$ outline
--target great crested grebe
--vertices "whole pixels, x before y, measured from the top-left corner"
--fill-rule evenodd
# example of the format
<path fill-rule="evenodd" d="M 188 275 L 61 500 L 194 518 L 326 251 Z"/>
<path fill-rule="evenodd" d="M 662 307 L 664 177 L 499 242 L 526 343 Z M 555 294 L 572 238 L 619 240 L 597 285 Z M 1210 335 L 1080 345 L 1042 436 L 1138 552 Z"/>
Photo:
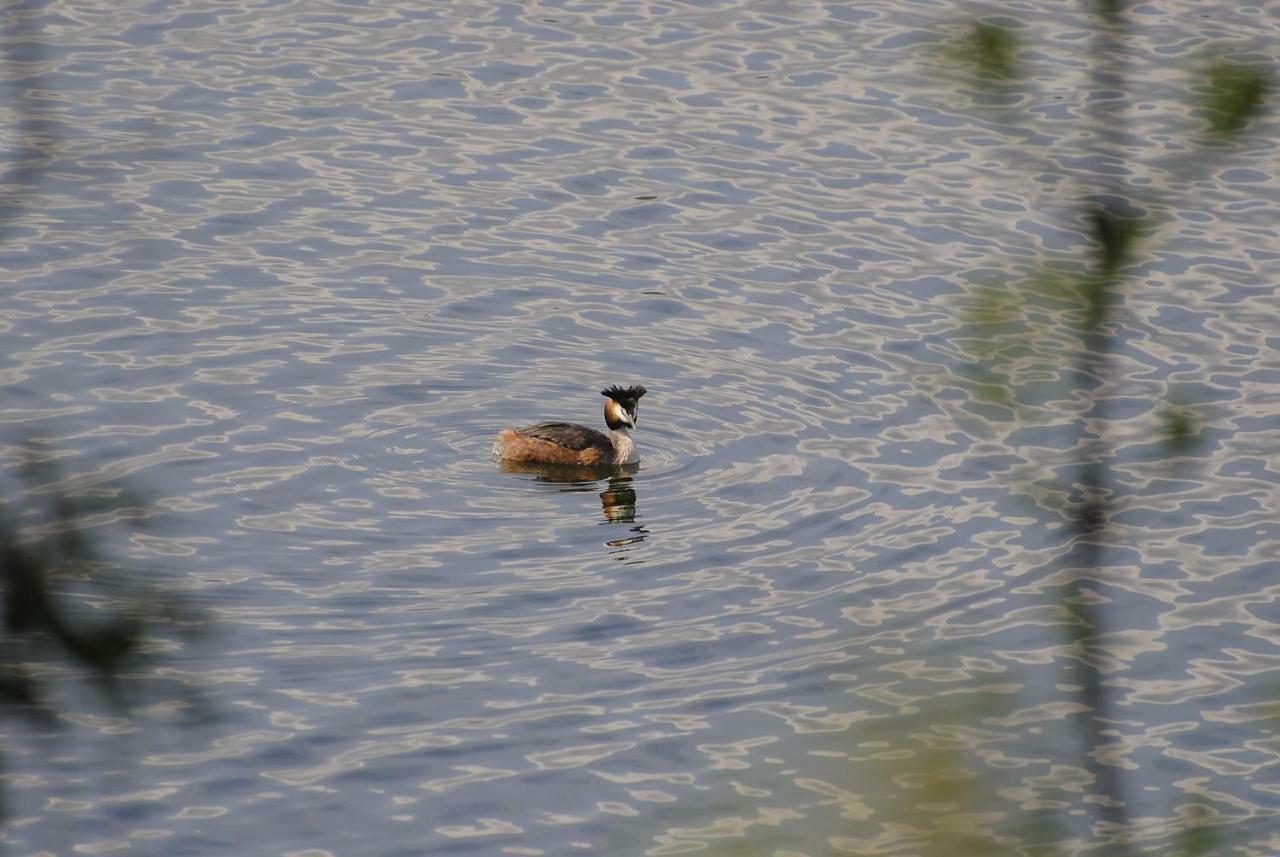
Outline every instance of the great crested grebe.
<path fill-rule="evenodd" d="M 519 463 L 536 463 L 592 466 L 632 464 L 640 459 L 629 432 L 636 424 L 639 399 L 647 392 L 643 386 L 622 387 L 615 385 L 600 392 L 606 398 L 604 413 L 608 434 L 580 425 L 562 422 L 544 422 L 516 429 L 504 429 L 498 435 L 493 448 L 495 456 L 504 461 Z"/>

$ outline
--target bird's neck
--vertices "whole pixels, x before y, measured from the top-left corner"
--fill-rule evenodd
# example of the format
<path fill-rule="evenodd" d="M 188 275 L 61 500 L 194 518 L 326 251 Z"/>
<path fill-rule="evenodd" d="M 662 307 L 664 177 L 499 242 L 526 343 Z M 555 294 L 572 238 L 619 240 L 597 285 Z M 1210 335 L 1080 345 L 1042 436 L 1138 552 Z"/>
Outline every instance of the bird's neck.
<path fill-rule="evenodd" d="M 635 462 L 639 458 L 633 441 L 627 428 L 621 427 L 610 431 L 610 437 L 613 445 L 615 462 L 620 464 Z"/>

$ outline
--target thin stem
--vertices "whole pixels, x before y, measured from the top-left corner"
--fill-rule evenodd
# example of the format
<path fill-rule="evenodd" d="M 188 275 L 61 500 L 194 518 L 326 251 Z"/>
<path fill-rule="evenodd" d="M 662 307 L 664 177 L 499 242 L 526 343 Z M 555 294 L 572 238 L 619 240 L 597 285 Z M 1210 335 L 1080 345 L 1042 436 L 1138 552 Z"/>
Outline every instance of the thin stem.
<path fill-rule="evenodd" d="M 1087 415 L 1081 430 L 1082 453 L 1078 481 L 1083 497 L 1075 512 L 1076 547 L 1071 557 L 1080 563 L 1083 574 L 1069 585 L 1076 619 L 1075 651 L 1080 700 L 1089 709 L 1084 719 L 1088 763 L 1100 799 L 1098 819 L 1115 829 L 1118 841 L 1111 845 L 1127 854 L 1128 815 L 1120 770 L 1099 758 L 1107 724 L 1112 721 L 1112 702 L 1091 643 L 1105 635 L 1108 625 L 1103 603 L 1095 601 L 1084 592 L 1086 576 L 1106 584 L 1105 544 L 1109 518 L 1109 447 L 1105 392 L 1114 340 L 1109 322 L 1133 230 L 1120 209 L 1129 191 L 1121 171 L 1126 143 L 1125 114 L 1125 65 L 1123 47 L 1127 31 L 1122 0 L 1090 0 L 1100 22 L 1093 41 L 1093 77 L 1089 101 L 1097 173 L 1092 182 L 1089 224 L 1096 246 L 1096 264 L 1083 281 L 1086 310 L 1081 333 L 1083 346 L 1078 359 L 1079 377 L 1099 381 L 1090 388 Z"/>

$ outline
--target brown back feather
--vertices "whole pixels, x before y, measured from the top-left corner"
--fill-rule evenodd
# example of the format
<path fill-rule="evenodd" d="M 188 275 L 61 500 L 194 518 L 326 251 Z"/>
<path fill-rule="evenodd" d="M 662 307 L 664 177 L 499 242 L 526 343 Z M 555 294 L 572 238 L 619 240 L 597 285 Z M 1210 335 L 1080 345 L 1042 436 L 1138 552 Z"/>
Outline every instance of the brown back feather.
<path fill-rule="evenodd" d="M 594 447 L 612 449 L 612 443 L 607 435 L 584 426 L 561 422 L 544 422 L 518 429 L 519 433 L 534 438 L 545 440 L 573 450 L 581 450 Z"/>

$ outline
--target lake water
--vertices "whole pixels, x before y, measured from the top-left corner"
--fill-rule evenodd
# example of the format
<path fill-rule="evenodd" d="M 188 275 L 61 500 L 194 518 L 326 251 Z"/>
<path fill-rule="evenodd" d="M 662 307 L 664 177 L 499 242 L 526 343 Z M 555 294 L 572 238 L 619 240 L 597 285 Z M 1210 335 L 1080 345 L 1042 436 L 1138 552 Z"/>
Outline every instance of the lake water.
<path fill-rule="evenodd" d="M 70 730 L 4 722 L 11 854 L 309 855 L 926 853 L 930 837 L 999 832 L 1010 846 L 1060 838 L 1069 854 L 1107 841 L 1088 783 L 1066 626 L 1054 603 L 1071 532 L 1060 505 L 1083 401 L 1070 388 L 1070 304 L 1042 295 L 1020 309 L 1042 335 L 1011 342 L 1008 367 L 1026 409 L 1015 413 L 981 399 L 966 312 L 982 288 L 1088 255 L 1070 211 L 1089 178 L 1087 20 L 1075 2 L 1003 5 L 1025 44 L 1030 77 L 1001 101 L 969 88 L 945 47 L 979 7 L 937 2 L 454 2 L 11 3 L 7 33 L 25 20 L 44 47 L 19 34 L 9 50 L 50 161 L 18 217 L 3 225 L 3 444 L 29 439 L 60 453 L 58 489 L 94 492 L 122 479 L 147 500 L 145 530 L 94 520 L 112 558 L 208 611 L 210 637 L 163 653 L 132 682 L 190 688 L 203 719 L 185 727 L 165 694 L 124 718 L 66 676 L 55 681 Z M 1095 647 L 1115 709 L 1104 759 L 1120 767 L 1138 846 L 1167 854 L 1195 803 L 1221 841 L 1267 855 L 1279 847 L 1280 741 L 1277 737 L 1280 366 L 1277 126 L 1268 118 L 1240 140 L 1197 154 L 1188 91 L 1210 47 L 1256 57 L 1274 51 L 1280 20 L 1268 7 L 1183 1 L 1133 5 L 1130 178 L 1162 224 L 1127 283 L 1109 397 L 1118 479 L 1105 578 L 1087 587 L 1112 621 Z M 576 483 L 499 468 L 488 455 L 498 428 L 556 417 L 601 426 L 600 388 L 642 382 L 637 472 Z M 1176 462 L 1160 453 L 1161 400 L 1172 392 L 1200 404 L 1201 441 Z M 14 129 L 14 97 L 4 104 L 5 149 L 38 163 Z"/>

